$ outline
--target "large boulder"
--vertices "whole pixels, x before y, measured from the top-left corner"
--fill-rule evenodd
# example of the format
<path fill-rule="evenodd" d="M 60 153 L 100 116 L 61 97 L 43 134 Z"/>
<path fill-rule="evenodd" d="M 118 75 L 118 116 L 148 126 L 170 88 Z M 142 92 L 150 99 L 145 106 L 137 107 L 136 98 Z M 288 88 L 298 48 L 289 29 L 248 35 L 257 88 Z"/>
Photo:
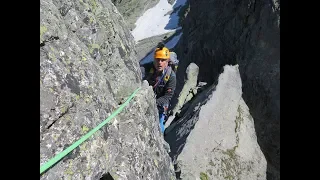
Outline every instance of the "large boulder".
<path fill-rule="evenodd" d="M 266 180 L 267 162 L 258 144 L 254 126 L 254 122 L 242 97 L 241 81 L 238 66 L 225 66 L 224 71 L 219 77 L 217 86 L 213 85 L 197 95 L 181 118 L 177 119 L 166 131 L 165 139 L 170 144 L 171 148 L 170 154 L 176 166 L 177 176 L 185 180 L 204 179 L 214 179 L 221 180 L 228 179 L 251 180 Z"/>
<path fill-rule="evenodd" d="M 198 66 L 194 63 L 190 63 L 187 69 L 186 70 L 186 74 L 184 82 L 184 85 L 182 89 L 179 93 L 179 95 L 176 101 L 178 102 L 173 101 L 172 103 L 174 104 L 174 108 L 172 111 L 174 115 L 178 112 L 179 113 L 180 112 L 182 107 L 192 99 L 197 93 L 197 81 L 199 70 Z"/>

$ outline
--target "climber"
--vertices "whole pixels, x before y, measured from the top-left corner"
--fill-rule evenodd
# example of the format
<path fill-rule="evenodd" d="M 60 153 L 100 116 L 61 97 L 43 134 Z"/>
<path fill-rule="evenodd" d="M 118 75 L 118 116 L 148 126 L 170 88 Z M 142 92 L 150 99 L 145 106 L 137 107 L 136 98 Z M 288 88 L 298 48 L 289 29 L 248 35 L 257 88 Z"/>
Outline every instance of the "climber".
<path fill-rule="evenodd" d="M 153 87 L 153 90 L 156 95 L 156 102 L 158 109 L 159 113 L 160 123 L 161 132 L 164 132 L 164 121 L 168 108 L 170 104 L 170 101 L 174 93 L 176 86 L 176 77 L 175 73 L 169 65 L 168 65 L 170 57 L 170 53 L 168 47 L 167 49 L 161 41 L 155 50 L 153 63 L 144 64 L 141 68 L 142 76 L 143 80 L 147 80 L 149 84 Z"/>

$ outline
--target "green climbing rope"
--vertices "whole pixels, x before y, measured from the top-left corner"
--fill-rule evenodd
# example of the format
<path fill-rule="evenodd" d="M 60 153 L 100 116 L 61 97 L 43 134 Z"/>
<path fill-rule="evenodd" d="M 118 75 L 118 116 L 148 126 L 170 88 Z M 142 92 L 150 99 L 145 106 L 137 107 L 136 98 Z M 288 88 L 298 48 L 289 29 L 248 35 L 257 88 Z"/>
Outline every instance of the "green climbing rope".
<path fill-rule="evenodd" d="M 86 140 L 97 131 L 107 123 L 114 117 L 123 110 L 123 109 L 132 99 L 135 95 L 140 89 L 142 87 L 140 87 L 136 89 L 126 101 L 125 103 L 124 103 L 114 112 L 105 120 L 96 127 L 89 132 L 83 136 L 77 141 L 66 149 L 58 154 L 43 165 L 40 168 L 40 175 L 49 168 L 60 160 Z"/>

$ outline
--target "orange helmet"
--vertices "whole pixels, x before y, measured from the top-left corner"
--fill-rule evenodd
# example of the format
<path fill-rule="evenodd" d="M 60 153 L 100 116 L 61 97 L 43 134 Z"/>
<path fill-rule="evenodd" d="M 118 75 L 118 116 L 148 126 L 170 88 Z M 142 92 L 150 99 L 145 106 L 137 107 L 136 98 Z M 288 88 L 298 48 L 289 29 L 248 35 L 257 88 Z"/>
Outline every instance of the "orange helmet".
<path fill-rule="evenodd" d="M 154 54 L 154 58 L 167 59 L 171 58 L 170 57 L 170 54 L 169 49 L 165 47 L 162 45 L 161 45 L 157 47 Z"/>

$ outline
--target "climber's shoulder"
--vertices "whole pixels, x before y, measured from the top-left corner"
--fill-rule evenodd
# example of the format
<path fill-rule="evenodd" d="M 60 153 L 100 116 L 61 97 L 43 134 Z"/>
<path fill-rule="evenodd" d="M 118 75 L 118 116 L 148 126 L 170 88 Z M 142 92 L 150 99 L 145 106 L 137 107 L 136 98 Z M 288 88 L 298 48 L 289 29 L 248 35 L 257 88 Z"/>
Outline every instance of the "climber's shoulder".
<path fill-rule="evenodd" d="M 170 78 L 175 79 L 176 79 L 176 74 L 172 67 L 170 67 L 171 71 L 170 76 Z"/>

